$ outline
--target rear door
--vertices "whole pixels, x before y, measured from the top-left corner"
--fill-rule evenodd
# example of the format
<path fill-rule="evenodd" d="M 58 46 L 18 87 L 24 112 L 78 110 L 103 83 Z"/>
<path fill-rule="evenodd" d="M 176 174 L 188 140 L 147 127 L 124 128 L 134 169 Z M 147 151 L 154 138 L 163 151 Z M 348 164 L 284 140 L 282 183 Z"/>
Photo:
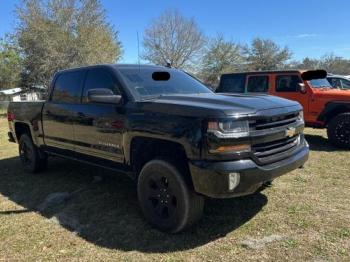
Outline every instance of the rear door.
<path fill-rule="evenodd" d="M 80 105 L 80 97 L 84 75 L 84 71 L 80 70 L 70 71 L 61 73 L 55 78 L 50 97 L 48 99 L 44 104 L 42 116 L 43 118 L 43 126 L 44 140 L 45 144 L 58 153 L 67 154 L 72 154 L 75 148 L 74 134 L 73 125 L 75 113 Z"/>
<path fill-rule="evenodd" d="M 81 103 L 76 113 L 76 120 L 74 124 L 74 128 L 76 143 L 76 152 L 85 155 L 85 157 L 96 157 L 114 161 L 115 162 L 123 162 L 122 134 L 125 129 L 125 109 L 122 102 L 121 105 L 101 103 L 93 103 L 88 101 L 87 94 L 89 90 L 103 88 L 112 90 L 114 94 L 121 95 L 121 89 L 117 78 L 113 72 L 108 68 L 101 67 L 99 68 L 92 68 L 87 71 L 87 73 L 82 94 Z M 96 161 L 96 159 L 90 158 L 86 160 Z M 123 97 L 124 102 L 127 100 Z"/>

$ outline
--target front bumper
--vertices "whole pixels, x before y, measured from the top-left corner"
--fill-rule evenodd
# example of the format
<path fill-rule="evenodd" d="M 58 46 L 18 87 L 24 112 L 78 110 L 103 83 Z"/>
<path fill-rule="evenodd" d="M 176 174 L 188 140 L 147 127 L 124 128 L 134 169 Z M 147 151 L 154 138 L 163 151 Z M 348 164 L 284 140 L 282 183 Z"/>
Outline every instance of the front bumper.
<path fill-rule="evenodd" d="M 259 166 L 251 159 L 246 159 L 234 161 L 222 161 L 218 162 L 206 161 L 190 161 L 189 165 L 192 177 L 193 184 L 196 192 L 214 198 L 227 198 L 241 196 L 253 193 L 265 182 L 294 170 L 304 165 L 308 158 L 309 154 L 309 147 L 306 141 L 304 141 L 302 146 L 297 149 L 291 156 L 278 162 L 269 165 Z M 240 178 L 239 183 L 233 190 L 229 190 L 229 173 L 240 173 Z"/>

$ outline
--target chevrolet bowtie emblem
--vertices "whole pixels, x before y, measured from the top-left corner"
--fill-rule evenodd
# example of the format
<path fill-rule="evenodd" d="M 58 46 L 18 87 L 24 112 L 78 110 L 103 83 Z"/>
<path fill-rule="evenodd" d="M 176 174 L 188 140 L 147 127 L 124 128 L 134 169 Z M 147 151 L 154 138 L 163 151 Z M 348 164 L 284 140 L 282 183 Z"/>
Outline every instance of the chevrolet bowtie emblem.
<path fill-rule="evenodd" d="M 292 127 L 289 127 L 285 132 L 286 136 L 289 137 L 293 137 L 296 133 L 296 128 Z"/>

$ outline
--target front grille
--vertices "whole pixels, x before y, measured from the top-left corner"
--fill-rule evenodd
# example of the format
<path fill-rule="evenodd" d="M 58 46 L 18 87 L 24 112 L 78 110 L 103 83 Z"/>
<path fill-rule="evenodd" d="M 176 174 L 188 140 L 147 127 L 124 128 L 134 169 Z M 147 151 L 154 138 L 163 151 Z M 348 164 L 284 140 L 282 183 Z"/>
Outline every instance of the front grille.
<path fill-rule="evenodd" d="M 255 156 L 259 161 L 262 164 L 269 164 L 283 159 L 289 156 L 289 152 L 293 151 L 299 144 L 300 140 L 300 135 L 297 135 L 291 138 L 285 138 L 280 140 L 276 140 L 271 142 L 256 144 L 252 146 L 252 149 Z"/>
<path fill-rule="evenodd" d="M 287 126 L 294 123 L 298 120 L 299 114 L 297 111 L 296 113 L 288 114 L 289 115 L 276 116 L 268 118 L 261 119 L 255 120 L 250 122 L 250 130 L 262 130 L 274 128 L 279 127 Z"/>

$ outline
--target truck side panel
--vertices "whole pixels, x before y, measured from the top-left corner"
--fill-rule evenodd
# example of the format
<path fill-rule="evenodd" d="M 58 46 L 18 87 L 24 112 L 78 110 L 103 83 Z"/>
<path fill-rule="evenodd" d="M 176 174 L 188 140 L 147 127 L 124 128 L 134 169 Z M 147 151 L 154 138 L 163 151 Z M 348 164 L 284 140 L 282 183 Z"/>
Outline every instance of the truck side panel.
<path fill-rule="evenodd" d="M 20 135 L 18 132 L 18 126 L 22 124 L 28 127 L 30 131 L 33 141 L 35 145 L 40 146 L 44 144 L 43 138 L 42 119 L 41 115 L 43 106 L 45 101 L 38 101 L 34 102 L 13 102 L 9 103 L 8 112 L 14 115 L 14 120 L 10 122 L 10 130 L 17 143 Z"/>

